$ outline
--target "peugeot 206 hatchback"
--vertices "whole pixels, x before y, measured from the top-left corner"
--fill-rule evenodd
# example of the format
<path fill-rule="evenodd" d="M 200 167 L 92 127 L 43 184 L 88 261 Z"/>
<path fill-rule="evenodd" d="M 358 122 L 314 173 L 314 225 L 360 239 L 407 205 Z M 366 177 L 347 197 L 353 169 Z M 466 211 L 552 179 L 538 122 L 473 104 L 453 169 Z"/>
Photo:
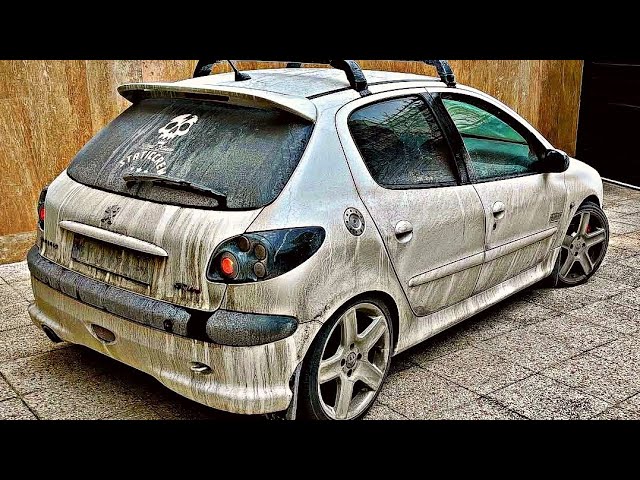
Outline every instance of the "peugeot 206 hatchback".
<path fill-rule="evenodd" d="M 192 79 L 170 83 L 128 83 L 117 90 L 133 104 L 91 139 L 57 178 L 42 192 L 38 206 L 39 239 L 28 255 L 35 301 L 29 308 L 30 317 L 54 340 L 81 344 L 152 375 L 169 388 L 193 400 L 217 409 L 246 414 L 271 413 L 288 418 L 354 419 L 362 416 L 373 403 L 388 373 L 391 357 L 546 277 L 558 288 L 585 283 L 603 261 L 609 237 L 607 220 L 601 208 L 603 187 L 597 171 L 557 150 L 519 115 L 492 97 L 457 83 L 446 61 L 426 61 L 437 68 L 440 77 L 362 70 L 351 60 L 330 61 L 331 68 L 285 68 L 209 75 L 213 61 L 200 61 Z"/>

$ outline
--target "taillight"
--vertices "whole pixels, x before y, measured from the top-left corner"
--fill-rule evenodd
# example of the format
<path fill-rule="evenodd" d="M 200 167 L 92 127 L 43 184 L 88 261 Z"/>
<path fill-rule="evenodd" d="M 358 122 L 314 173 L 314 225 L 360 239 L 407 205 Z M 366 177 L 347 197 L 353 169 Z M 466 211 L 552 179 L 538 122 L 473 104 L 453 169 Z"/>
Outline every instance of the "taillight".
<path fill-rule="evenodd" d="M 37 206 L 38 224 L 39 229 L 43 231 L 44 229 L 44 224 L 46 215 L 45 204 L 45 198 L 48 190 L 48 186 L 45 186 L 40 193 Z"/>
<path fill-rule="evenodd" d="M 220 262 L 220 271 L 223 276 L 227 278 L 235 278 L 237 274 L 237 261 L 233 255 L 229 252 L 225 252 L 225 253 L 221 255 Z"/>
<path fill-rule="evenodd" d="M 217 247 L 212 256 L 207 271 L 207 278 L 214 282 L 237 283 L 252 282 L 274 278 L 298 266 L 311 257 L 321 246 L 325 237 L 325 230 L 321 227 L 299 227 L 294 228 L 247 233 L 225 240 Z"/>

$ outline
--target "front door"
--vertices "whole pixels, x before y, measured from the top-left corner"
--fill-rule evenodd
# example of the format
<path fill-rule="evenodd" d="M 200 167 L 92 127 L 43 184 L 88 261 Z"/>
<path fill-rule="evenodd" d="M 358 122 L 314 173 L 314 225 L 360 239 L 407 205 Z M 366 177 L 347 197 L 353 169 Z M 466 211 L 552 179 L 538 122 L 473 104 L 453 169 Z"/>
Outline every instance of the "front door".
<path fill-rule="evenodd" d="M 556 239 L 557 227 L 563 213 L 566 197 L 563 173 L 538 173 L 535 169 L 536 163 L 546 148 L 526 125 L 498 106 L 473 95 L 448 92 L 439 95 L 463 141 L 468 156 L 469 174 L 484 207 L 486 219 L 486 245 L 485 262 L 475 292 L 482 291 L 510 278 L 539 263 L 547 257 Z"/>
<path fill-rule="evenodd" d="M 417 315 L 425 315 L 469 297 L 474 290 L 484 257 L 485 216 L 482 204 L 472 184 L 461 185 L 461 178 L 448 143 L 429 105 L 430 98 L 423 89 L 412 89 L 400 96 L 397 91 L 369 96 L 348 104 L 337 115 L 338 131 L 359 193 L 380 232 L 396 272 L 412 308 Z"/>

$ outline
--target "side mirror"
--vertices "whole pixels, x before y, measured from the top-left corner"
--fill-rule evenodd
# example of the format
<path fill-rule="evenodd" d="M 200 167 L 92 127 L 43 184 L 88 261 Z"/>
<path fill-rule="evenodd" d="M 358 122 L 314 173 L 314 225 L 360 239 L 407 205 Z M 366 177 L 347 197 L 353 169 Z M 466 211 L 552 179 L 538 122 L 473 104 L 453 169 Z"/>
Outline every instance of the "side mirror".
<path fill-rule="evenodd" d="M 542 159 L 539 164 L 538 170 L 544 173 L 561 173 L 567 170 L 569 167 L 570 162 L 569 157 L 565 152 L 555 149 L 548 149 L 543 155 Z"/>

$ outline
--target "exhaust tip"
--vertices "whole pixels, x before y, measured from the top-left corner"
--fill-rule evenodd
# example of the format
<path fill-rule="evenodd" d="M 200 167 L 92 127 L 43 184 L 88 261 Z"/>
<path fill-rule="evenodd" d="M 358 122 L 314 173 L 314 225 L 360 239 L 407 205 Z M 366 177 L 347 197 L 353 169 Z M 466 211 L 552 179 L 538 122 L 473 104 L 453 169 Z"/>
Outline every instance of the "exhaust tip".
<path fill-rule="evenodd" d="M 43 331 L 50 340 L 55 343 L 60 343 L 64 341 L 48 326 L 43 324 L 42 329 Z"/>

